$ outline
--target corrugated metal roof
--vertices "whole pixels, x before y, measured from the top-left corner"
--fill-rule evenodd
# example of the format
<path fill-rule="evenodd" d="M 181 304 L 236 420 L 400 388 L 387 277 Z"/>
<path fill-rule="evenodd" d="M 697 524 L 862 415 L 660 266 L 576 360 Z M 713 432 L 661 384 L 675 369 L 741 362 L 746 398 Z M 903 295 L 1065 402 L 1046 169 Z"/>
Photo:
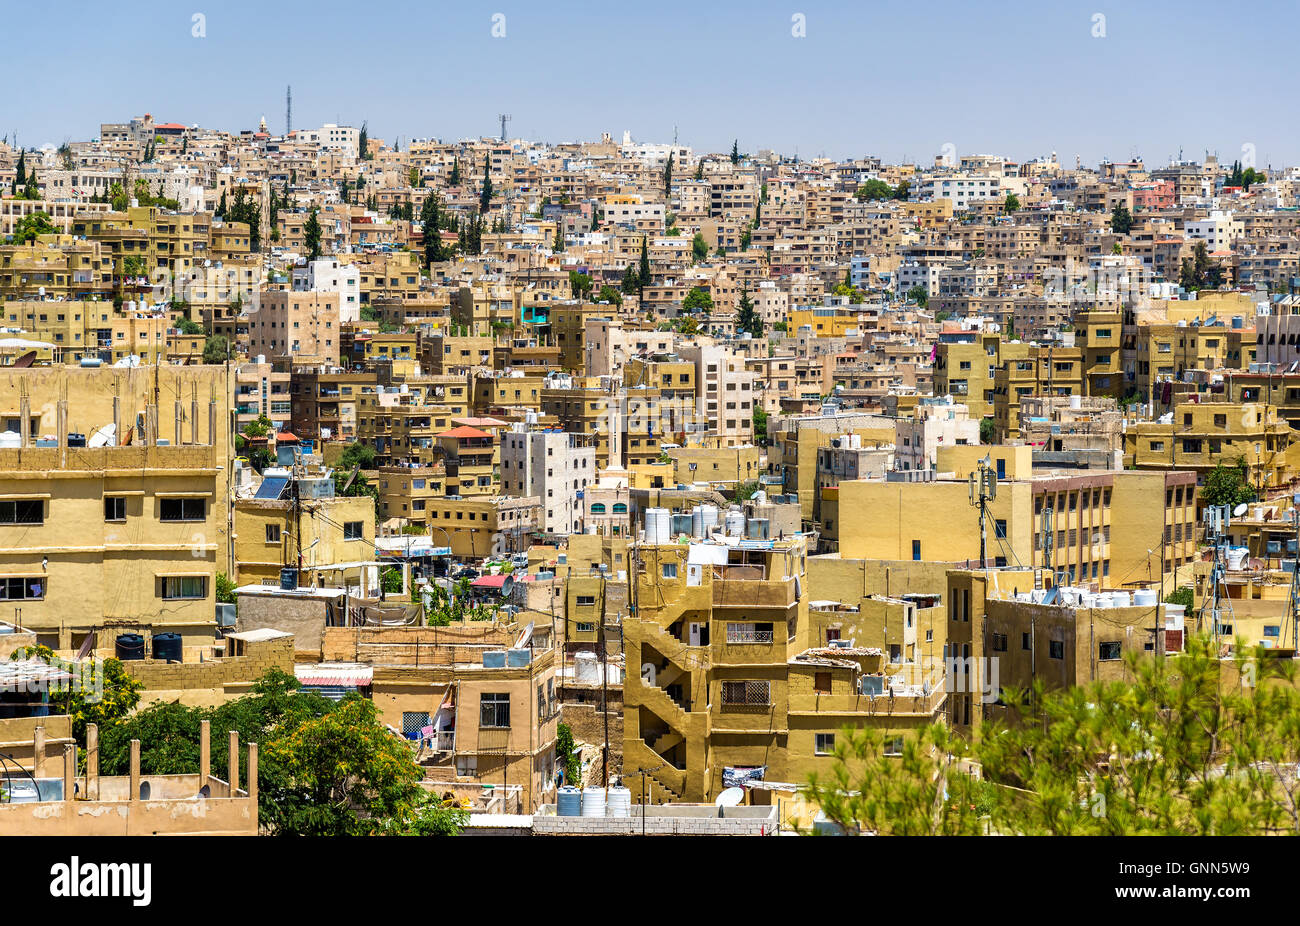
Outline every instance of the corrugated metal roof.
<path fill-rule="evenodd" d="M 373 678 L 373 667 L 358 663 L 319 663 L 317 664 L 296 664 L 294 668 L 295 678 L 304 685 L 319 686 L 333 686 L 362 687 L 371 685 Z"/>

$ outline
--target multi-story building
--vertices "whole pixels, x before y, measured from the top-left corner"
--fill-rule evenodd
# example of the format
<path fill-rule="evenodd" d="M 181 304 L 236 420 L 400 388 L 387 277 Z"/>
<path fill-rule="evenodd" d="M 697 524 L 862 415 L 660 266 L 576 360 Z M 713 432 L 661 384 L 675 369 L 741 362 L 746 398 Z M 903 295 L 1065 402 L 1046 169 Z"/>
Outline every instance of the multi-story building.
<path fill-rule="evenodd" d="M 583 530 L 583 492 L 595 481 L 596 453 L 594 442 L 590 437 L 553 430 L 529 430 L 520 425 L 502 435 L 500 447 L 501 469 L 500 491 L 506 495 L 538 497 L 541 502 L 540 529 L 551 534 L 579 533 Z"/>

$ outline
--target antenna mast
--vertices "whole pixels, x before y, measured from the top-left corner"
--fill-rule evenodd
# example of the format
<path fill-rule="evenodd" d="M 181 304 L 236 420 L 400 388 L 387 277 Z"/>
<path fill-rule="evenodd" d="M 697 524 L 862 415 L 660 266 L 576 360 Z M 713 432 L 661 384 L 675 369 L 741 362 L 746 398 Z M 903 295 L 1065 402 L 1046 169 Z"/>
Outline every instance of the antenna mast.
<path fill-rule="evenodd" d="M 498 115 L 499 120 L 501 125 L 500 140 L 503 144 L 507 139 L 507 131 L 506 126 L 509 121 L 512 121 L 512 115 L 503 113 Z"/>
<path fill-rule="evenodd" d="M 286 136 L 292 133 L 292 94 L 291 85 L 287 85 L 286 90 Z"/>

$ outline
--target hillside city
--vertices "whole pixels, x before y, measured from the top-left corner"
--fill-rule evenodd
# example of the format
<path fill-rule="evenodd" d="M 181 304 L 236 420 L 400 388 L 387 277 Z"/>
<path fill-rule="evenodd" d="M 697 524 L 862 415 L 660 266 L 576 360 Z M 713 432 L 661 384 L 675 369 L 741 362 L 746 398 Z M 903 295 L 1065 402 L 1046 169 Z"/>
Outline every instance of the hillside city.
<path fill-rule="evenodd" d="M 1300 217 L 1300 169 L 1255 165 L 1252 154 L 1087 164 L 1048 152 L 1027 162 L 945 148 L 927 163 L 793 158 L 741 137 L 725 152 L 619 134 L 553 145 L 500 135 L 462 140 L 372 137 L 366 123 L 215 129 L 140 115 L 55 147 L 0 142 L 0 780 L 0 832 L 37 835 L 304 834 L 686 835 L 1295 832 L 1300 594 Z M 1210 738 L 1180 725 L 1209 692 L 1228 732 Z M 330 750 L 368 767 L 341 775 Z"/>

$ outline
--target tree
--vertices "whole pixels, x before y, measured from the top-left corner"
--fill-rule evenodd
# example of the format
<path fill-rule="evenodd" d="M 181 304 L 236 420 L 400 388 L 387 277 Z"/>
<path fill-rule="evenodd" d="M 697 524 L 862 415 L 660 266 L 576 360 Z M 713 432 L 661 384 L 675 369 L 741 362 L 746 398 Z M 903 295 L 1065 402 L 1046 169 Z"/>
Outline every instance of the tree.
<path fill-rule="evenodd" d="M 235 583 L 229 578 L 225 572 L 218 572 L 215 577 L 215 596 L 218 603 L 236 603 L 236 598 L 235 591 L 236 587 Z"/>
<path fill-rule="evenodd" d="M 1206 476 L 1200 499 L 1208 506 L 1232 506 L 1256 500 L 1256 492 L 1249 482 L 1249 468 L 1244 458 L 1238 458 L 1236 463 L 1225 466 L 1221 460 Z"/>
<path fill-rule="evenodd" d="M 202 355 L 202 363 L 209 365 L 218 365 L 226 363 L 229 353 L 229 346 L 228 339 L 222 335 L 212 335 L 206 339 Z"/>
<path fill-rule="evenodd" d="M 755 440 L 759 442 L 760 446 L 765 446 L 767 439 L 767 429 L 768 415 L 759 405 L 755 404 L 752 417 Z"/>
<path fill-rule="evenodd" d="M 202 326 L 187 317 L 182 317 L 178 322 L 176 327 L 182 334 L 191 336 L 203 334 L 205 330 Z"/>
<path fill-rule="evenodd" d="M 580 760 L 575 750 L 575 743 L 570 726 L 566 723 L 560 722 L 557 727 L 555 746 L 555 753 L 557 762 L 563 770 L 566 785 L 581 785 L 580 774 Z"/>
<path fill-rule="evenodd" d="M 996 426 L 993 418 L 987 417 L 980 420 L 980 444 L 994 444 L 996 435 Z"/>
<path fill-rule="evenodd" d="M 706 259 L 709 251 L 708 245 L 702 234 L 697 231 L 692 240 L 692 261 L 697 263 Z"/>
<path fill-rule="evenodd" d="M 358 147 L 359 149 L 359 156 L 362 161 L 370 159 L 368 139 L 368 125 L 364 120 L 359 135 Z"/>
<path fill-rule="evenodd" d="M 622 302 L 622 296 L 617 289 L 608 285 L 602 285 L 594 301 L 599 302 L 606 302 L 616 306 L 621 306 Z"/>
<path fill-rule="evenodd" d="M 1020 202 L 1018 198 L 1014 193 L 1008 192 L 1003 205 L 1004 212 L 1009 214 L 1020 210 Z"/>
<path fill-rule="evenodd" d="M 458 186 L 461 182 L 461 176 L 458 157 L 453 159 L 453 166 L 449 178 L 449 185 L 454 186 Z"/>
<path fill-rule="evenodd" d="M 640 279 L 636 269 L 632 265 L 628 265 L 625 269 L 621 287 L 624 294 L 633 294 L 638 292 L 640 288 Z"/>
<path fill-rule="evenodd" d="M 895 189 L 893 195 L 893 199 L 902 201 L 907 200 L 909 193 L 909 182 L 903 179 Z"/>
<path fill-rule="evenodd" d="M 666 204 L 671 193 L 672 175 L 674 159 L 674 155 L 671 151 L 664 170 L 664 194 Z"/>
<path fill-rule="evenodd" d="M 426 264 L 431 265 L 446 259 L 442 247 L 440 231 L 440 203 L 437 194 L 431 191 L 426 197 L 421 208 L 420 219 L 422 228 L 423 246 Z"/>
<path fill-rule="evenodd" d="M 552 249 L 556 254 L 565 250 L 565 243 L 562 228 L 562 224 L 557 223 Z"/>
<path fill-rule="evenodd" d="M 701 287 L 693 287 L 682 301 L 682 310 L 693 314 L 699 312 L 707 314 L 712 311 L 714 303 L 710 294 L 707 290 Z"/>
<path fill-rule="evenodd" d="M 480 196 L 480 212 L 485 213 L 489 211 L 493 192 L 493 188 L 490 176 L 490 155 L 485 155 L 484 170 L 484 179 Z"/>
<path fill-rule="evenodd" d="M 811 774 L 800 793 L 819 808 L 842 832 L 856 835 L 866 833 L 903 836 L 978 835 L 982 830 L 978 800 L 978 783 L 960 768 L 968 750 L 946 725 L 935 722 L 910 735 L 891 734 L 874 728 L 845 728 L 836 735 L 833 764 L 829 775 Z"/>
<path fill-rule="evenodd" d="M 1122 203 L 1117 203 L 1112 211 L 1111 222 L 1111 226 L 1113 233 L 1121 235 L 1127 235 L 1135 222 L 1127 206 Z"/>
<path fill-rule="evenodd" d="M 761 316 L 756 312 L 752 301 L 749 297 L 747 287 L 743 286 L 737 312 L 736 324 L 739 329 L 748 332 L 755 338 L 761 337 L 763 332 L 763 322 Z"/>
<path fill-rule="evenodd" d="M 224 220 L 226 215 L 228 206 L 227 201 L 227 192 L 223 189 L 218 205 L 215 211 L 215 217 Z"/>
<path fill-rule="evenodd" d="M 704 160 L 702 157 L 697 163 L 697 168 L 694 176 L 694 180 L 699 181 L 703 180 Z"/>
<path fill-rule="evenodd" d="M 569 280 L 574 297 L 579 298 L 589 298 L 594 284 L 591 277 L 589 275 L 575 271 L 569 271 Z"/>
<path fill-rule="evenodd" d="M 38 236 L 57 233 L 57 228 L 51 223 L 48 215 L 43 211 L 36 211 L 22 218 L 15 224 L 13 239 L 13 244 L 23 244 L 34 241 Z"/>
<path fill-rule="evenodd" d="M 923 285 L 917 284 L 908 290 L 906 298 L 910 301 L 915 302 L 919 307 L 924 308 L 928 305 L 928 291 Z"/>
<path fill-rule="evenodd" d="M 890 199 L 895 191 L 886 183 L 878 179 L 870 179 L 860 186 L 853 196 L 860 201 L 873 201 Z"/>
<path fill-rule="evenodd" d="M 648 242 L 647 237 L 643 235 L 641 246 L 640 263 L 638 279 L 638 292 L 643 291 L 646 286 L 649 286 L 652 281 L 651 267 L 648 250 Z"/>
<path fill-rule="evenodd" d="M 733 165 L 740 163 L 741 158 L 738 147 L 738 139 L 733 141 L 733 145 L 730 156 Z"/>
<path fill-rule="evenodd" d="M 119 659 L 110 657 L 102 662 L 102 692 L 80 682 L 84 674 L 75 661 L 64 661 L 48 647 L 37 645 L 18 648 L 9 655 L 12 661 L 36 659 L 50 666 L 67 669 L 74 678 L 71 682 L 54 684 L 47 695 L 52 714 L 67 714 L 71 718 L 73 736 L 80 746 L 85 747 L 87 725 L 93 723 L 103 728 L 130 714 L 138 704 L 145 684 L 126 672 Z"/>
<path fill-rule="evenodd" d="M 321 257 L 321 227 L 318 217 L 318 210 L 314 207 L 309 214 L 303 226 L 304 243 L 308 253 L 308 260 L 313 261 Z"/>

